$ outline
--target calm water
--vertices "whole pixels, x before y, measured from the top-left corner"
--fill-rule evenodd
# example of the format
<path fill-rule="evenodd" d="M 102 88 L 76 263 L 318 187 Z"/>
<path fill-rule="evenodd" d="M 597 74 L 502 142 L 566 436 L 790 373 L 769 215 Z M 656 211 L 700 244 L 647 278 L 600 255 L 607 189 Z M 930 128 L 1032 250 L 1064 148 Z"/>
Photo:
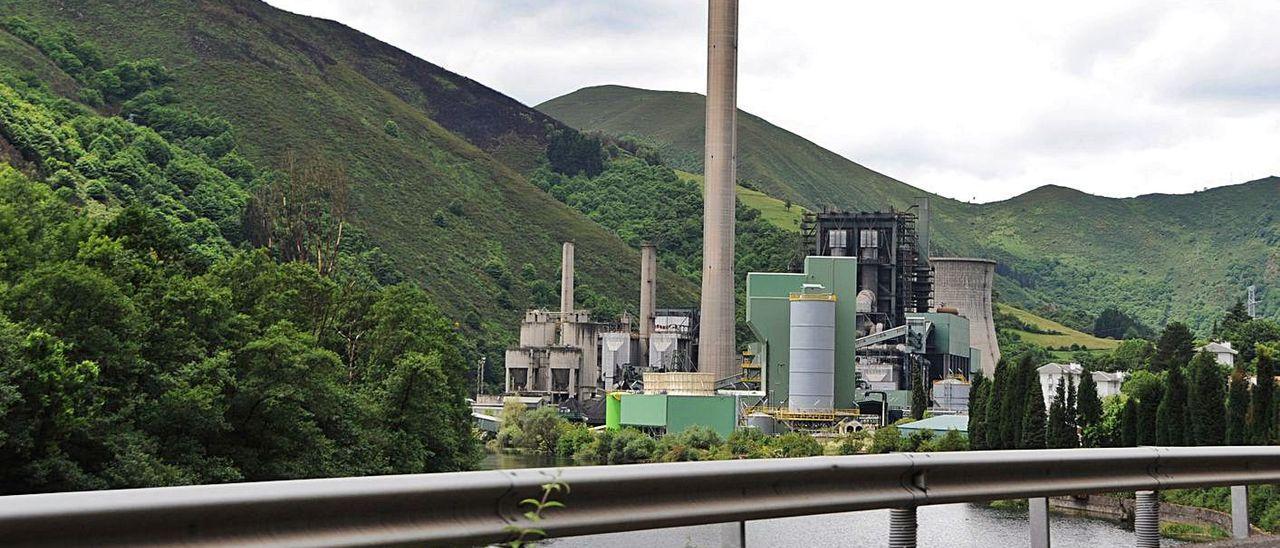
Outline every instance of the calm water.
<path fill-rule="evenodd" d="M 867 511 L 747 522 L 747 545 L 754 547 L 844 547 L 885 546 L 888 541 L 888 510 Z M 1027 545 L 1029 532 L 1026 511 L 996 509 L 974 504 L 953 504 L 919 508 L 919 547 L 982 547 L 1013 548 Z M 606 546 L 613 548 L 721 547 L 721 526 L 712 525 L 554 539 L 543 544 L 560 548 L 580 548 Z M 1052 514 L 1051 519 L 1052 546 L 1097 548 L 1133 545 L 1135 539 L 1131 528 L 1110 521 Z M 501 469 L 571 465 L 550 457 L 527 455 L 489 455 L 482 466 L 486 469 Z M 1166 539 L 1162 545 L 1178 544 Z"/>

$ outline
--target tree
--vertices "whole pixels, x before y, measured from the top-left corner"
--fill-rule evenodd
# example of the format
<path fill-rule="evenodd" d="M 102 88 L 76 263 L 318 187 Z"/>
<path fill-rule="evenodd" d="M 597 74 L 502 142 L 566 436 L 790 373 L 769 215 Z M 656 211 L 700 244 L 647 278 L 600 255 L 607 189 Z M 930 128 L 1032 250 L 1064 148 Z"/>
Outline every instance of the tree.
<path fill-rule="evenodd" d="M 1187 325 L 1180 322 L 1171 322 L 1166 326 L 1159 339 L 1151 365 L 1153 371 L 1163 371 L 1175 366 L 1184 366 L 1191 360 L 1194 354 L 1194 337 Z"/>
<path fill-rule="evenodd" d="M 1108 307 L 1101 312 L 1094 322 L 1092 333 L 1099 337 L 1115 339 L 1144 339 L 1153 336 L 1151 329 L 1132 317 L 1115 307 Z"/>
<path fill-rule="evenodd" d="M 1248 425 L 1249 403 L 1250 396 L 1249 391 L 1249 385 L 1242 368 L 1237 366 L 1232 372 L 1229 382 L 1226 425 L 1226 444 L 1231 445 L 1245 445 L 1249 438 Z"/>
<path fill-rule="evenodd" d="M 1090 429 L 1099 425 L 1103 415 L 1103 406 L 1097 394 L 1097 386 L 1090 372 L 1086 370 L 1082 375 L 1078 392 L 1077 415 L 1080 428 L 1086 433 L 1084 437 L 1085 445 L 1089 447 L 1096 447 L 1101 446 L 1096 438 L 1092 440 L 1088 434 Z"/>
<path fill-rule="evenodd" d="M 1080 447 L 1080 433 L 1078 421 L 1077 396 L 1077 391 L 1073 375 L 1067 377 L 1066 400 L 1064 408 L 1065 420 L 1066 424 L 1063 430 L 1063 438 L 1064 446 L 1070 448 L 1076 448 Z M 1088 371 L 1082 371 L 1082 375 L 1089 375 Z"/>
<path fill-rule="evenodd" d="M 1042 449 L 1047 446 L 1046 433 L 1046 415 L 1043 392 L 1037 378 L 1029 376 L 1026 390 L 1020 432 L 1021 437 L 1019 447 L 1023 449 Z"/>
<path fill-rule="evenodd" d="M 1155 348 L 1150 341 L 1143 339 L 1129 339 L 1121 342 L 1111 354 L 1111 358 L 1116 369 L 1129 370 L 1147 369 L 1155 353 Z"/>
<path fill-rule="evenodd" d="M 1167 446 L 1179 446 L 1187 444 L 1187 385 L 1182 372 L 1182 367 L 1172 367 L 1167 374 L 1164 391 L 1157 412 L 1156 439 L 1156 445 Z"/>
<path fill-rule="evenodd" d="M 1139 420 L 1136 402 L 1133 398 L 1129 397 L 1124 399 L 1124 404 L 1121 422 L 1121 428 L 1120 445 L 1126 447 L 1132 447 L 1138 445 L 1138 424 Z"/>
<path fill-rule="evenodd" d="M 919 420 L 923 419 L 928 406 L 929 397 L 926 393 L 924 383 L 924 372 L 917 368 L 913 368 L 912 397 L 912 407 L 911 409 L 913 420 Z"/>
<path fill-rule="evenodd" d="M 988 387 L 986 396 L 983 404 L 984 408 L 983 433 L 984 449 L 1004 449 L 1010 447 L 1004 443 L 1003 432 L 1004 402 L 1007 398 L 1009 367 L 1009 363 L 1002 359 L 997 364 L 992 381 L 986 383 Z"/>
<path fill-rule="evenodd" d="M 1247 363 L 1252 362 L 1256 356 L 1256 348 L 1258 344 L 1271 344 L 1280 342 L 1280 325 L 1273 321 L 1265 319 L 1252 319 L 1241 324 L 1228 336 L 1233 346 L 1239 353 L 1236 360 Z"/>
<path fill-rule="evenodd" d="M 985 406 L 990 396 L 990 386 L 980 371 L 974 375 L 970 388 L 970 394 L 968 422 L 968 438 L 970 447 L 977 450 L 986 449 L 986 415 Z"/>
<path fill-rule="evenodd" d="M 1190 365 L 1190 387 L 1188 406 L 1190 410 L 1193 437 L 1192 442 L 1198 446 L 1207 446 L 1222 445 L 1225 440 L 1225 430 L 1224 405 L 1226 398 L 1223 372 L 1212 355 L 1202 352 L 1195 356 Z"/>
<path fill-rule="evenodd" d="M 1060 379 L 1056 387 L 1054 396 L 1049 409 L 1047 420 L 1047 430 L 1046 434 L 1048 448 L 1066 448 L 1065 442 L 1066 416 L 1065 402 L 1066 398 L 1065 383 Z"/>
<path fill-rule="evenodd" d="M 1254 361 L 1256 376 L 1256 385 L 1252 391 L 1248 414 L 1248 443 L 1260 445 L 1270 444 L 1275 438 L 1275 389 L 1274 352 L 1271 348 L 1259 345 L 1256 349 L 1256 357 Z"/>
<path fill-rule="evenodd" d="M 1237 299 L 1231 308 L 1225 314 L 1216 331 L 1215 336 L 1231 339 L 1236 334 L 1239 327 L 1252 319 L 1248 314 L 1246 306 L 1242 299 Z"/>
<path fill-rule="evenodd" d="M 1126 380 L 1122 389 L 1134 402 L 1136 414 L 1134 425 L 1136 432 L 1136 445 L 1155 445 L 1157 441 L 1157 418 L 1159 403 L 1163 396 L 1164 386 L 1162 376 L 1148 371 L 1136 371 Z"/>

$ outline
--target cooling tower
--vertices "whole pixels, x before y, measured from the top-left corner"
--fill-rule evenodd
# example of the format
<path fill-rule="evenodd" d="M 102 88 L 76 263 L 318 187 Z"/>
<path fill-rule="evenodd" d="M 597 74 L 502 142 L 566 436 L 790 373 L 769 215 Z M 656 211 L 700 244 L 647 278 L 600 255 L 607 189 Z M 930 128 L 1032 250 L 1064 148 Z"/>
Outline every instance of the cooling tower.
<path fill-rule="evenodd" d="M 698 371 L 713 374 L 716 379 L 725 379 L 735 374 L 739 363 L 735 339 L 734 242 L 736 159 L 736 92 L 738 0 L 709 0 L 708 53 L 704 172 L 704 243 Z"/>
<path fill-rule="evenodd" d="M 995 367 L 1000 357 L 993 317 L 992 294 L 996 261 L 972 258 L 935 258 L 930 259 L 934 269 L 934 307 L 948 306 L 956 308 L 958 313 L 969 320 L 970 346 L 979 350 L 981 372 L 988 379 L 993 378 Z"/>

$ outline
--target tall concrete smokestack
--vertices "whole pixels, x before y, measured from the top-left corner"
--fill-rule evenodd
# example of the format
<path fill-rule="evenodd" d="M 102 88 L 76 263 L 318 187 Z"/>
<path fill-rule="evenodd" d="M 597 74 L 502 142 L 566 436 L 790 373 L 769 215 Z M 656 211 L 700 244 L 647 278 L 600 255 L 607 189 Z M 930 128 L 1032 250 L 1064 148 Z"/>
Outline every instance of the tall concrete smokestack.
<path fill-rule="evenodd" d="M 560 308 L 561 312 L 566 314 L 574 311 L 574 244 L 571 242 L 565 242 L 562 249 L 561 286 L 561 297 Z"/>
<path fill-rule="evenodd" d="M 736 166 L 736 95 L 738 0 L 709 0 L 708 55 L 704 171 L 705 179 L 704 202 L 704 242 L 699 345 L 699 372 L 714 373 L 716 380 L 734 375 L 736 362 L 734 269 L 734 226 Z"/>
<path fill-rule="evenodd" d="M 639 331 L 641 363 L 648 364 L 648 348 L 650 336 L 654 329 L 656 292 L 656 249 L 654 245 L 646 242 L 641 247 L 640 315 Z"/>

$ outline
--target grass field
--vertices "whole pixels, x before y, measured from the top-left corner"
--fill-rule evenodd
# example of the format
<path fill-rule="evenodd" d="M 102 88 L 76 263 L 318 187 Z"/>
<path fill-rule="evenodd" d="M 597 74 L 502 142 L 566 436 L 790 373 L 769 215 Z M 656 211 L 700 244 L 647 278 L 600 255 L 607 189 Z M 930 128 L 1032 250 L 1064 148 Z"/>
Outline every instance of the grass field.
<path fill-rule="evenodd" d="M 800 206 L 793 203 L 789 209 L 785 201 L 777 199 L 761 192 L 743 187 L 738 185 L 735 190 L 737 197 L 743 204 L 760 212 L 763 219 L 783 229 L 793 231 L 798 230 L 801 216 L 806 210 Z M 677 175 L 683 180 L 693 182 L 702 187 L 704 180 L 702 175 L 676 170 Z"/>
<path fill-rule="evenodd" d="M 1030 312 L 1002 303 L 996 303 L 997 311 L 1012 314 L 1025 323 L 1032 325 L 1044 330 L 1060 333 L 1051 335 L 1015 330 L 1010 330 L 1018 334 L 1024 341 L 1049 348 L 1069 347 L 1074 344 L 1089 350 L 1110 350 L 1118 346 L 1120 341 L 1101 338 L 1076 330 L 1051 320 L 1036 315 Z M 1069 358 L 1069 353 L 1063 353 L 1063 357 L 1055 354 L 1055 358 Z"/>

